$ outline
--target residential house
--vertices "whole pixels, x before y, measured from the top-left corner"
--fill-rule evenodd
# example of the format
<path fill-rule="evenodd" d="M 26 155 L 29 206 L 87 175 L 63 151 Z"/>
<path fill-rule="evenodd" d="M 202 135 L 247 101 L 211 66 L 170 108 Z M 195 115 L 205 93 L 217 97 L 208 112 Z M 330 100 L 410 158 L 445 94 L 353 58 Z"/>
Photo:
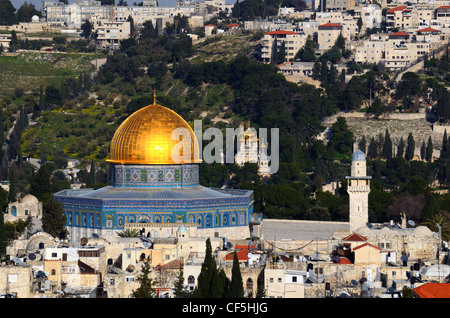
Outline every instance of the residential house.
<path fill-rule="evenodd" d="M 286 61 L 293 61 L 298 51 L 305 45 L 306 41 L 306 35 L 295 32 L 293 31 L 280 30 L 276 31 L 272 31 L 265 33 L 263 37 L 261 47 L 261 60 L 266 63 L 271 63 L 274 49 L 273 46 L 276 45 L 280 47 L 284 42 L 285 50 Z"/>

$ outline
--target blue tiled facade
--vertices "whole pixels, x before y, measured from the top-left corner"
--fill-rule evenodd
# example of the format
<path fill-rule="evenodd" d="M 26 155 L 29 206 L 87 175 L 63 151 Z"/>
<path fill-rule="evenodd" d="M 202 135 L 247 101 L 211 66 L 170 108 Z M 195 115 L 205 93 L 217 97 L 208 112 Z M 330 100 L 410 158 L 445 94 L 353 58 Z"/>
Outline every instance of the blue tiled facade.
<path fill-rule="evenodd" d="M 238 227 L 248 228 L 250 215 L 253 211 L 253 192 L 244 190 L 226 190 L 205 188 L 199 185 L 198 165 L 194 164 L 181 166 L 177 165 L 158 166 L 148 165 L 112 165 L 110 186 L 98 189 L 63 190 L 55 194 L 55 198 L 62 203 L 67 217 L 67 229 L 72 230 L 88 229 L 92 232 L 113 231 L 122 231 L 128 223 L 174 224 L 194 224 L 199 229 L 214 229 Z"/>

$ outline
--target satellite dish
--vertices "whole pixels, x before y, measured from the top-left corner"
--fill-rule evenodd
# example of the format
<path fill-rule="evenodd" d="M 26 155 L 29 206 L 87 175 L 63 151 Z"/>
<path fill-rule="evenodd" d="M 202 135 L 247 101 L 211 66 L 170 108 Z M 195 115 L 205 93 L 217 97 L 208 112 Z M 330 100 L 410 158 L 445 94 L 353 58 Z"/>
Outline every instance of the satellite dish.
<path fill-rule="evenodd" d="M 408 220 L 408 224 L 412 227 L 416 226 L 415 225 L 415 222 L 412 220 Z"/>
<path fill-rule="evenodd" d="M 252 253 L 248 253 L 247 255 L 249 259 L 250 258 L 253 256 Z"/>
<path fill-rule="evenodd" d="M 135 270 L 135 266 L 130 264 L 129 266 L 128 264 L 127 271 L 132 272 Z"/>
<path fill-rule="evenodd" d="M 32 261 L 36 259 L 36 255 L 34 253 L 31 253 L 28 255 L 28 259 Z"/>
<path fill-rule="evenodd" d="M 357 286 L 358 284 L 359 283 L 355 280 L 351 280 L 352 285 Z"/>
<path fill-rule="evenodd" d="M 81 241 L 81 245 L 83 245 L 83 246 L 87 244 L 88 243 L 88 239 L 86 237 L 82 237 L 84 238 L 81 238 L 80 243 Z"/>
<path fill-rule="evenodd" d="M 366 225 L 370 230 L 373 226 L 370 222 L 367 222 Z"/>
<path fill-rule="evenodd" d="M 92 236 L 92 237 L 97 238 L 99 238 L 99 235 L 97 233 L 93 233 Z"/>

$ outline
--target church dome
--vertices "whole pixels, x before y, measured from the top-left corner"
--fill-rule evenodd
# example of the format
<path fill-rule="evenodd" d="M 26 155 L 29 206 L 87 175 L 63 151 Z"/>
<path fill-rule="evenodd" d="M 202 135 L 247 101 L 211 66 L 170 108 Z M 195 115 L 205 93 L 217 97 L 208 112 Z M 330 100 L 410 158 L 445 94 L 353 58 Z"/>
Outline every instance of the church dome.
<path fill-rule="evenodd" d="M 353 154 L 352 159 L 354 161 L 365 161 L 366 159 L 366 155 L 365 157 L 364 151 L 363 153 L 360 149 L 356 150 Z"/>
<path fill-rule="evenodd" d="M 109 162 L 120 164 L 182 164 L 198 163 L 201 161 L 194 156 L 198 153 L 198 141 L 192 129 L 189 125 L 183 118 L 173 111 L 155 103 L 142 108 L 130 115 L 119 127 L 116 131 L 111 141 Z M 174 134 L 174 140 L 172 140 L 172 134 L 176 128 L 185 128 Z M 174 156 L 171 155 L 173 150 Z"/>

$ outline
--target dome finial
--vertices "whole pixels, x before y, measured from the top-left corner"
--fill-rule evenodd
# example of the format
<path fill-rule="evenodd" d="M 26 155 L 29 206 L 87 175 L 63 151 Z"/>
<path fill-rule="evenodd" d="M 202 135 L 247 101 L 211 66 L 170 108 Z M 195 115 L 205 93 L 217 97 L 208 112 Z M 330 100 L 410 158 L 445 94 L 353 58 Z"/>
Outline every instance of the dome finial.
<path fill-rule="evenodd" d="M 152 104 L 156 105 L 156 91 L 154 88 L 154 97 L 153 95 L 154 99 L 154 103 Z"/>

